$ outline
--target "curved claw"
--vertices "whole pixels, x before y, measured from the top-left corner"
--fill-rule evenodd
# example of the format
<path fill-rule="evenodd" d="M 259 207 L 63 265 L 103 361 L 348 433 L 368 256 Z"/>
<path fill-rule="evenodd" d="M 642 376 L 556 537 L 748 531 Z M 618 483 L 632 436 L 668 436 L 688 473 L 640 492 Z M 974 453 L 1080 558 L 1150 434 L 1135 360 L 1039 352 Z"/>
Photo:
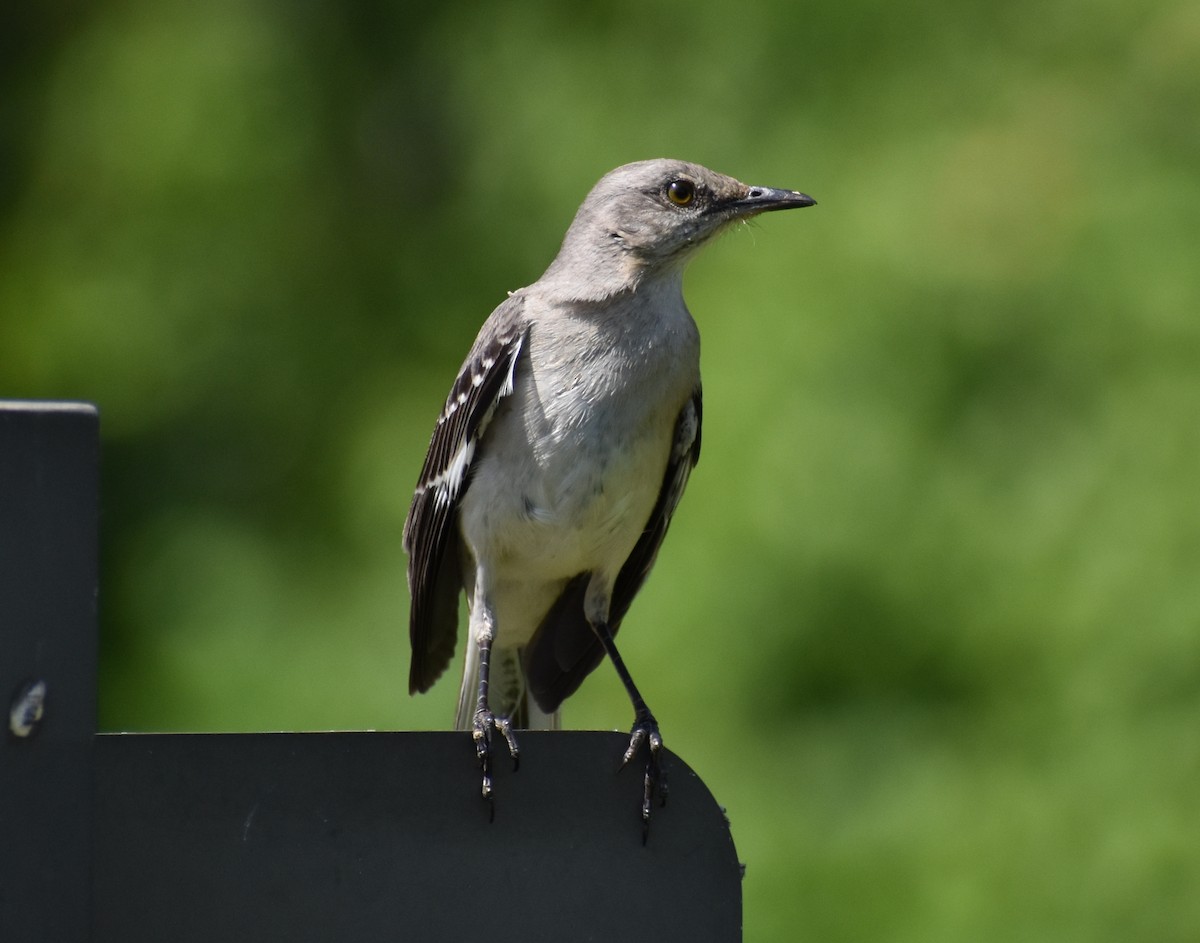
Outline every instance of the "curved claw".
<path fill-rule="evenodd" d="M 660 805 L 665 805 L 668 793 L 667 777 L 660 760 L 663 741 L 656 722 L 652 716 L 646 716 L 635 721 L 631 731 L 629 746 L 622 757 L 621 768 L 625 766 L 637 755 L 644 742 L 650 748 L 643 779 L 643 795 L 640 810 L 643 827 L 643 845 L 648 838 L 650 816 L 655 794 L 659 797 Z"/>
<path fill-rule="evenodd" d="M 475 712 L 472 728 L 472 736 L 482 774 L 481 796 L 492 804 L 491 816 L 494 820 L 493 783 L 491 773 L 491 744 L 493 731 L 499 731 L 505 740 L 514 764 L 514 772 L 519 768 L 519 749 L 509 718 L 496 716 L 489 710 L 482 708 Z"/>
<path fill-rule="evenodd" d="M 496 717 L 494 720 L 495 729 L 499 730 L 505 739 L 512 759 L 514 772 L 518 770 L 520 757 L 519 752 L 519 748 L 514 735 L 510 718 L 504 717 Z"/>

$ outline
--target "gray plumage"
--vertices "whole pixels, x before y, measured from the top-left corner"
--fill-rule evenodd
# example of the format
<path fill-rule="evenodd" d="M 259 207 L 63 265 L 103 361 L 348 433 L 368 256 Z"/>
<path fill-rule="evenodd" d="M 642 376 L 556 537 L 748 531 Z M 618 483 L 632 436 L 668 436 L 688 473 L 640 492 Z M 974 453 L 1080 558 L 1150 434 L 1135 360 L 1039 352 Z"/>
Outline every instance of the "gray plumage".
<path fill-rule="evenodd" d="M 426 691 L 446 668 L 455 648 L 459 591 L 467 595 L 471 631 L 455 726 L 474 731 L 489 794 L 487 750 L 493 728 L 502 731 L 517 754 L 506 717 L 518 725 L 557 726 L 559 706 L 610 651 L 638 713 L 630 755 L 647 735 L 656 750 L 658 729 L 611 646 L 613 638 L 652 565 L 701 448 L 700 334 L 682 298 L 683 268 L 696 248 L 727 225 L 762 211 L 812 205 L 811 198 L 793 191 L 751 187 L 692 163 L 657 159 L 622 166 L 602 178 L 583 202 L 554 261 L 537 282 L 510 295 L 487 319 L 457 377 L 434 432 L 404 531 L 412 599 L 410 692 Z"/>

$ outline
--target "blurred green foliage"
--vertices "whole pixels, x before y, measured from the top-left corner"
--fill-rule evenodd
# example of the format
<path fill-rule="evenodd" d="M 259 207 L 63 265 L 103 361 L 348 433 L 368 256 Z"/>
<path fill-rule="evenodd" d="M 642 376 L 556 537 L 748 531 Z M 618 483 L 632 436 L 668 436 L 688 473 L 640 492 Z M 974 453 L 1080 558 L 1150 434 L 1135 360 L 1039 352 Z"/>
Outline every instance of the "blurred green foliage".
<path fill-rule="evenodd" d="M 1200 937 L 1200 12 L 1192 0 L 786 3 L 439 4 L 104 1 L 7 5 L 0 27 L 0 395 L 95 400 L 104 425 L 102 719 L 105 729 L 429 728 L 448 723 L 456 682 L 408 699 L 402 521 L 436 411 L 480 321 L 505 293 L 539 276 L 589 185 L 613 165 L 650 156 L 683 156 L 759 184 L 804 188 L 821 206 L 738 230 L 692 266 L 687 296 L 705 337 L 706 451 L 655 573 L 626 623 L 622 648 L 676 749 L 728 806 L 743 860 L 747 940 L 1191 941 Z M 599 670 L 567 708 L 570 726 L 625 727 L 630 711 L 612 671 Z"/>

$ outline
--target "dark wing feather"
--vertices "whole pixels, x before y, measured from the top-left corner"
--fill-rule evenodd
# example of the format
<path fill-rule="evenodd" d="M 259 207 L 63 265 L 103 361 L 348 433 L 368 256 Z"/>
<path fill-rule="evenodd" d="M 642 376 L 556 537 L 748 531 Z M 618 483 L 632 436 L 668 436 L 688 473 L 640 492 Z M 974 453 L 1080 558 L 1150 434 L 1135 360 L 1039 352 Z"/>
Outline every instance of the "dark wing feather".
<path fill-rule="evenodd" d="M 544 619 L 524 653 L 524 667 L 530 692 L 542 710 L 548 713 L 555 711 L 566 698 L 575 692 L 588 674 L 598 666 L 604 656 L 603 648 L 584 615 L 584 604 L 590 573 L 583 573 L 571 580 Z M 676 421 L 673 444 L 658 499 L 642 534 L 615 581 L 609 615 L 609 628 L 615 635 L 634 598 L 651 570 L 690 475 L 699 458 L 701 442 L 702 408 L 701 390 L 697 388 Z"/>
<path fill-rule="evenodd" d="M 516 293 L 501 304 L 487 321 L 455 381 L 435 427 L 404 529 L 404 548 L 409 553 L 408 578 L 411 597 L 410 636 L 412 651 L 409 685 L 410 693 L 427 691 L 445 669 L 453 655 L 457 636 L 458 598 L 462 583 L 457 524 L 457 507 L 467 484 L 476 448 L 499 401 L 512 392 L 517 365 L 526 335 L 522 296 Z"/>

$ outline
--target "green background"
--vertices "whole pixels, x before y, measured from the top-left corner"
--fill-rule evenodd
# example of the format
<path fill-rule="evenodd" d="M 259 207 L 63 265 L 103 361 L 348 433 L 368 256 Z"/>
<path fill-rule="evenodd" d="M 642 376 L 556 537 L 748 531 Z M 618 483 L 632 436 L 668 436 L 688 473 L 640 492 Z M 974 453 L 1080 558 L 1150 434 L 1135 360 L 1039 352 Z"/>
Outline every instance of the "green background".
<path fill-rule="evenodd" d="M 408 698 L 402 521 L 435 415 L 479 323 L 506 292 L 534 280 L 550 260 L 579 201 L 602 172 L 634 158 L 682 156 L 757 184 L 803 189 L 821 205 L 738 228 L 694 261 L 685 289 L 704 338 L 705 452 L 652 577 L 625 624 L 622 650 L 662 723 L 667 743 L 701 773 L 729 812 L 743 861 L 747 941 L 1196 941 L 1200 931 L 1200 7 L 1193 0 L 832 2 L 439 4 L 110 1 L 6 5 L 0 23 L 0 395 L 95 400 L 104 428 L 101 718 L 105 729 L 439 728 L 450 720 L 456 682 Z M 567 706 L 569 727 L 627 728 L 631 712 L 613 672 L 602 667 Z"/>

